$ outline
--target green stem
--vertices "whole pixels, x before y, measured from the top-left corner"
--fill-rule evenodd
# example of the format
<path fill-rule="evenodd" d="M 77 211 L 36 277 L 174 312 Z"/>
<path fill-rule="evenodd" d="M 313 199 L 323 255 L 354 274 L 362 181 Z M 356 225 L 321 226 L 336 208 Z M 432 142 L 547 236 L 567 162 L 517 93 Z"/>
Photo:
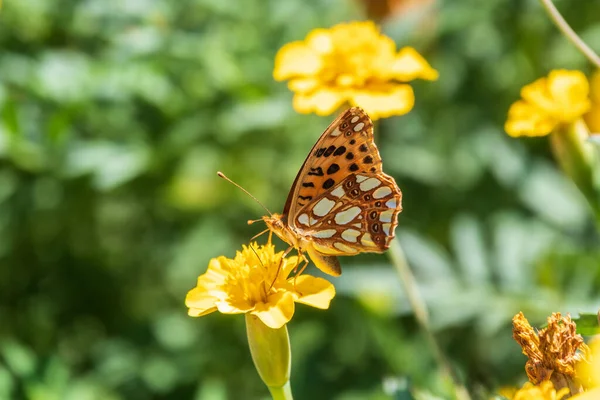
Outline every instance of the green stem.
<path fill-rule="evenodd" d="M 282 387 L 269 387 L 270 392 L 273 400 L 293 400 L 293 398 L 291 390 L 290 382 L 289 381 Z"/>
<path fill-rule="evenodd" d="M 456 398 L 460 400 L 470 400 L 471 398 L 467 390 L 453 370 L 449 361 L 445 356 L 429 326 L 429 314 L 426 305 L 419 292 L 416 281 L 413 275 L 403 250 L 398 239 L 396 237 L 391 244 L 388 254 L 399 276 L 401 282 L 405 290 L 407 298 L 414 313 L 416 319 L 424 333 L 437 361 L 445 375 L 449 377 L 454 386 Z"/>
<path fill-rule="evenodd" d="M 565 20 L 556 8 L 551 0 L 540 0 L 549 16 L 558 28 L 571 43 L 581 52 L 587 57 L 590 62 L 594 64 L 598 68 L 600 68 L 600 58 L 574 31 Z"/>
<path fill-rule="evenodd" d="M 587 126 L 583 120 L 580 119 L 572 123 L 558 128 L 550 134 L 550 140 L 551 148 L 555 158 L 567 176 L 569 176 L 587 200 L 594 215 L 597 228 L 600 234 L 600 197 L 596 185 L 595 169 L 599 159 L 597 152 L 593 145 L 588 140 L 590 134 Z"/>

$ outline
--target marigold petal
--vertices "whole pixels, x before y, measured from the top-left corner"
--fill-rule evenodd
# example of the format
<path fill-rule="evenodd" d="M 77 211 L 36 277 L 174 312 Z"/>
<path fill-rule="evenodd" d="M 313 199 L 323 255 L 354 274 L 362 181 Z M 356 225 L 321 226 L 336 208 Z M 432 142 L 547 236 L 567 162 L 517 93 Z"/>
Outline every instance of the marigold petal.
<path fill-rule="evenodd" d="M 524 101 L 520 100 L 511 105 L 505 125 L 505 129 L 508 134 L 513 137 L 526 136 L 543 136 L 549 134 L 557 126 L 557 121 L 553 119 L 534 106 Z"/>
<path fill-rule="evenodd" d="M 314 112 L 318 115 L 329 115 L 335 111 L 348 100 L 344 90 L 343 92 L 325 88 L 323 88 L 308 94 L 304 94 L 296 93 L 293 99 L 293 107 L 297 112 L 305 114 Z"/>
<path fill-rule="evenodd" d="M 590 91 L 590 97 L 592 101 L 596 103 L 600 103 L 600 70 L 596 70 L 593 74 L 589 81 Z"/>
<path fill-rule="evenodd" d="M 391 76 L 396 79 L 407 82 L 416 79 L 437 80 L 439 76 L 438 71 L 432 68 L 428 62 L 412 47 L 404 47 L 398 52 L 392 65 L 391 66 Z"/>
<path fill-rule="evenodd" d="M 285 44 L 277 53 L 275 59 L 275 65 L 273 75 L 275 80 L 280 81 L 299 76 L 310 76 L 318 73 L 322 66 L 322 62 L 320 57 L 313 49 L 302 42 L 298 41 Z"/>
<path fill-rule="evenodd" d="M 316 308 L 325 309 L 329 308 L 330 303 L 335 295 L 335 287 L 328 281 L 322 278 L 308 275 L 302 275 L 290 279 L 291 284 L 294 285 L 295 291 L 297 295 L 296 301 Z"/>
<path fill-rule="evenodd" d="M 331 31 L 326 29 L 319 28 L 311 31 L 307 36 L 305 40 L 306 45 L 317 54 L 321 55 L 331 53 L 334 49 L 334 42 L 333 35 Z"/>
<path fill-rule="evenodd" d="M 555 120 L 567 123 L 572 122 L 582 116 L 590 107 L 590 102 L 588 98 L 589 90 L 589 86 L 585 75 L 579 71 L 553 70 L 547 77 L 541 78 L 523 87 L 521 91 L 521 95 L 523 99 L 534 107 L 538 108 L 538 113 L 543 113 Z"/>
<path fill-rule="evenodd" d="M 224 314 L 237 314 L 249 312 L 253 310 L 254 306 L 249 303 L 245 301 L 234 301 L 230 298 L 226 299 L 215 302 L 215 306 L 217 307 L 218 311 Z"/>
<path fill-rule="evenodd" d="M 222 267 L 227 267 L 229 260 L 222 256 L 210 260 L 208 268 L 206 272 L 198 277 L 197 282 L 197 286 L 188 292 L 186 296 L 185 303 L 189 309 L 188 314 L 192 316 L 201 316 L 216 311 L 215 303 L 218 301 L 227 297 L 227 293 L 222 290 L 222 286 L 226 279 L 227 272 Z"/>
<path fill-rule="evenodd" d="M 281 271 L 278 277 L 282 277 L 284 283 L 286 282 L 287 278 L 292 271 L 298 267 L 299 267 L 299 257 L 297 256 L 294 256 L 290 257 L 286 257 L 283 261 L 282 268 L 281 266 Z"/>
<path fill-rule="evenodd" d="M 588 362 L 582 362 L 577 365 L 576 370 L 577 375 L 583 383 L 584 382 L 589 383 L 589 386 L 596 387 L 600 387 L 600 339 L 594 339 L 589 343 L 590 353 L 586 357 Z"/>
<path fill-rule="evenodd" d="M 533 107 L 538 108 L 539 112 L 550 113 L 550 114 L 555 112 L 556 105 L 548 92 L 547 77 L 544 77 L 524 86 L 521 90 L 521 97 Z"/>
<path fill-rule="evenodd" d="M 600 134 L 600 103 L 599 105 L 591 110 L 592 112 L 588 113 L 585 117 L 585 121 L 591 133 L 596 135 Z"/>
<path fill-rule="evenodd" d="M 225 282 L 231 260 L 223 256 L 219 256 L 210 260 L 207 270 L 204 274 L 199 276 L 197 285 L 210 286 L 217 286 L 222 284 Z"/>
<path fill-rule="evenodd" d="M 560 119 L 565 122 L 571 122 L 580 117 L 589 110 L 590 106 L 589 93 L 589 84 L 585 75 L 580 71 L 555 70 L 550 73 L 548 77 L 548 90 L 552 98 L 558 103 L 559 109 L 561 115 Z"/>
<path fill-rule="evenodd" d="M 189 316 L 194 317 L 199 317 L 210 314 L 218 310 L 217 309 L 216 307 L 211 307 L 213 308 L 209 308 L 202 310 L 203 309 L 193 308 L 189 308 L 188 313 Z"/>
<path fill-rule="evenodd" d="M 594 388 L 586 391 L 582 393 L 576 395 L 570 398 L 572 400 L 595 400 L 600 399 L 600 387 L 596 388 Z"/>
<path fill-rule="evenodd" d="M 414 94 L 413 90 L 409 85 L 403 84 L 397 84 L 395 85 L 387 85 L 380 87 L 375 87 L 371 90 L 363 90 L 352 93 L 350 97 L 350 102 L 354 105 L 362 107 L 373 120 L 388 117 L 395 115 L 402 115 L 408 113 L 414 105 Z"/>
<path fill-rule="evenodd" d="M 289 89 L 296 93 L 308 93 L 313 91 L 317 89 L 321 84 L 320 80 L 313 78 L 298 78 L 288 81 L 288 87 Z"/>
<path fill-rule="evenodd" d="M 215 304 L 219 299 L 209 292 L 201 288 L 196 287 L 188 292 L 186 296 L 185 303 L 188 308 L 188 315 L 198 317 L 216 311 L 216 307 Z"/>
<path fill-rule="evenodd" d="M 294 313 L 294 296 L 289 292 L 285 291 L 281 291 L 269 296 L 267 303 L 258 303 L 250 313 L 260 318 L 263 323 L 269 327 L 277 330 L 290 321 Z"/>
<path fill-rule="evenodd" d="M 544 381 L 537 385 L 527 382 L 510 398 L 513 400 L 561 400 L 569 394 L 569 389 L 563 388 L 557 392 L 554 387 L 551 381 Z"/>
<path fill-rule="evenodd" d="M 588 125 L 590 132 L 596 133 L 600 133 L 600 71 L 596 71 L 592 77 L 590 81 L 590 90 L 592 103 L 589 112 L 584 116 L 586 124 Z"/>

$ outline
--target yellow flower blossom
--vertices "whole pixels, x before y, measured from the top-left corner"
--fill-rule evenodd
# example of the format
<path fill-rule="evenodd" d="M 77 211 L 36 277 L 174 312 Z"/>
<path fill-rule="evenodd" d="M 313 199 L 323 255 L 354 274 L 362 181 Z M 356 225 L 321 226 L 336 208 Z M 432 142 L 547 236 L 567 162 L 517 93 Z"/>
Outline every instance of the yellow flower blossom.
<path fill-rule="evenodd" d="M 597 337 L 589 343 L 589 347 L 590 349 L 589 356 L 586 363 L 580 363 L 577 368 L 577 374 L 587 387 L 600 387 L 600 338 Z"/>
<path fill-rule="evenodd" d="M 536 386 L 529 382 L 525 383 L 522 388 L 517 391 L 510 397 L 504 396 L 513 400 L 561 400 L 569 394 L 568 388 L 563 388 L 557 392 L 551 381 L 544 381 Z"/>
<path fill-rule="evenodd" d="M 600 69 L 593 74 L 590 80 L 590 90 L 591 106 L 590 110 L 584 117 L 586 123 L 592 135 L 593 134 L 600 135 Z"/>
<path fill-rule="evenodd" d="M 304 41 L 298 41 L 286 44 L 277 52 L 273 76 L 277 81 L 289 80 L 288 87 L 295 93 L 293 103 L 295 110 L 301 113 L 314 113 L 327 116 L 345 104 L 362 107 L 373 119 L 404 114 L 410 111 L 414 104 L 414 94 L 412 88 L 404 83 L 418 78 L 430 80 L 438 79 L 438 74 L 416 50 L 407 46 L 397 52 L 394 41 L 381 33 L 378 27 L 371 21 L 339 24 L 329 29 L 316 29 L 309 33 Z"/>
<path fill-rule="evenodd" d="M 278 329 L 290 321 L 294 312 L 294 301 L 322 309 L 327 309 L 336 292 L 334 286 L 324 279 L 304 274 L 296 277 L 287 278 L 298 263 L 298 257 L 282 258 L 283 252 L 275 253 L 275 247 L 270 243 L 260 246 L 253 242 L 250 247 L 244 246 L 242 250 L 237 252 L 235 258 L 231 259 L 221 256 L 210 260 L 207 272 L 199 277 L 196 287 L 188 292 L 185 302 L 190 316 L 201 316 L 217 311 L 227 314 L 249 313 L 255 315 L 268 327 Z"/>
<path fill-rule="evenodd" d="M 589 85 L 586 77 L 581 71 L 553 70 L 549 75 L 523 87 L 521 91 L 522 99 L 516 102 L 510 107 L 505 125 L 506 132 L 512 137 L 525 136 L 543 136 L 549 134 L 561 125 L 573 123 L 581 117 L 590 109 L 591 105 L 589 97 Z"/>
<path fill-rule="evenodd" d="M 600 399 L 600 338 L 597 337 L 589 343 L 590 352 L 586 356 L 586 362 L 582 362 L 577 365 L 577 375 L 579 380 L 587 387 L 586 391 L 570 398 L 573 400 L 596 400 Z"/>

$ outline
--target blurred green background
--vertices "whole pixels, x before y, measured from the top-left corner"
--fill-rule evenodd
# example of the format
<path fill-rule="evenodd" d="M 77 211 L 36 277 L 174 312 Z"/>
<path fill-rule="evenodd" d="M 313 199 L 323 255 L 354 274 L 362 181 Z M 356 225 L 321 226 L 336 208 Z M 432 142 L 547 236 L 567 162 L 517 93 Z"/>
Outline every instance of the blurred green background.
<path fill-rule="evenodd" d="M 243 318 L 216 314 L 198 319 L 187 317 L 183 298 L 212 257 L 233 253 L 262 227 L 245 225 L 247 220 L 261 217 L 263 210 L 236 188 L 215 176 L 221 169 L 275 211 L 281 211 L 290 185 L 308 150 L 333 117 L 295 114 L 286 84 L 272 81 L 273 55 L 286 42 L 303 39 L 311 29 L 366 17 L 365 2 L 354 0 L 129 0 L 5 0 L 0 18 L 0 399 L 68 400 L 123 399 L 265 399 L 269 395 L 254 369 L 247 346 Z M 513 140 L 502 131 L 505 117 L 521 86 L 545 75 L 552 68 L 575 68 L 591 72 L 585 60 L 555 29 L 536 0 L 408 1 L 390 0 L 396 11 L 385 20 L 382 29 L 400 45 L 414 45 L 441 74 L 438 82 L 415 82 L 416 106 L 408 115 L 381 121 L 376 132 L 386 171 L 397 179 L 405 197 L 398 232 L 429 308 L 436 337 L 475 398 L 484 398 L 499 386 L 523 383 L 525 358 L 511 338 L 510 318 L 521 309 L 533 324 L 541 324 L 551 312 L 595 312 L 600 304 L 600 248 L 584 198 L 554 165 L 546 138 Z M 406 386 L 425 398 L 449 398 L 451 393 L 412 315 L 399 281 L 384 255 L 361 255 L 342 259 L 344 274 L 334 281 L 338 292 L 328 312 L 299 306 L 289 327 L 293 352 L 292 386 L 296 399 L 400 399 Z M 600 3 L 594 1 L 556 2 L 568 21 L 596 51 L 600 51 Z"/>

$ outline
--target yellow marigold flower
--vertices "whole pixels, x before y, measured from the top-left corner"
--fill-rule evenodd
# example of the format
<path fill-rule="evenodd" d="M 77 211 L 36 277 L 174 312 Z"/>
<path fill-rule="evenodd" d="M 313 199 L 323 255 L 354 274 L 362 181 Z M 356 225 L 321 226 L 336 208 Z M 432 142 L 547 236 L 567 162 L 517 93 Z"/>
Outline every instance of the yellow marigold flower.
<path fill-rule="evenodd" d="M 600 338 L 597 337 L 589 343 L 590 352 L 585 363 L 580 363 L 577 368 L 577 374 L 581 381 L 588 387 L 600 387 Z"/>
<path fill-rule="evenodd" d="M 569 394 L 569 390 L 566 388 L 562 388 L 557 392 L 551 381 L 544 381 L 536 386 L 529 382 L 525 383 L 522 388 L 517 391 L 510 397 L 506 396 L 506 392 L 502 394 L 506 397 L 513 400 L 562 400 Z"/>
<path fill-rule="evenodd" d="M 412 88 L 404 83 L 418 78 L 430 80 L 438 79 L 438 74 L 416 50 L 410 47 L 404 47 L 398 53 L 393 39 L 382 34 L 377 26 L 371 21 L 341 23 L 329 29 L 316 29 L 309 33 L 304 41 L 298 41 L 287 44 L 280 49 L 275 58 L 274 78 L 279 81 L 289 80 L 288 86 L 295 93 L 293 102 L 295 110 L 301 113 L 309 113 L 314 112 L 320 115 L 329 115 L 347 102 L 353 106 L 360 106 L 374 119 L 408 113 L 414 105 L 414 94 Z"/>
<path fill-rule="evenodd" d="M 590 109 L 589 86 L 586 76 L 581 71 L 553 70 L 547 77 L 541 78 L 530 84 L 523 87 L 521 91 L 522 100 L 517 101 L 510 107 L 505 125 L 506 132 L 511 136 L 543 136 L 549 134 L 560 125 L 572 123 L 581 117 Z"/>
<path fill-rule="evenodd" d="M 590 90 L 591 106 L 590 110 L 584 117 L 585 121 L 588 126 L 591 133 L 594 134 L 600 134 L 600 70 L 595 72 L 590 80 Z"/>
<path fill-rule="evenodd" d="M 290 321 L 294 312 L 294 301 L 326 310 L 335 294 L 334 286 L 324 279 L 304 274 L 296 277 L 287 278 L 298 263 L 298 257 L 282 258 L 283 252 L 275 253 L 275 247 L 270 243 L 262 246 L 252 243 L 251 248 L 244 245 L 242 251 L 238 251 L 233 259 L 222 256 L 210 260 L 207 272 L 199 277 L 196 287 L 188 292 L 185 302 L 190 316 L 201 316 L 217 311 L 227 314 L 249 313 L 255 315 L 268 327 L 278 329 Z"/>
<path fill-rule="evenodd" d="M 528 358 L 525 368 L 530 382 L 536 385 L 548 380 L 552 381 L 555 388 L 567 388 L 570 393 L 574 394 L 580 391 L 579 385 L 575 383 L 575 369 L 578 363 L 584 360 L 584 354 L 589 351 L 588 347 L 584 344 L 582 336 L 576 333 L 576 325 L 571 319 L 569 315 L 562 317 L 560 313 L 554 313 L 548 319 L 548 326 L 536 333 L 521 312 L 513 318 L 513 337 L 521 347 L 523 352 Z"/>

